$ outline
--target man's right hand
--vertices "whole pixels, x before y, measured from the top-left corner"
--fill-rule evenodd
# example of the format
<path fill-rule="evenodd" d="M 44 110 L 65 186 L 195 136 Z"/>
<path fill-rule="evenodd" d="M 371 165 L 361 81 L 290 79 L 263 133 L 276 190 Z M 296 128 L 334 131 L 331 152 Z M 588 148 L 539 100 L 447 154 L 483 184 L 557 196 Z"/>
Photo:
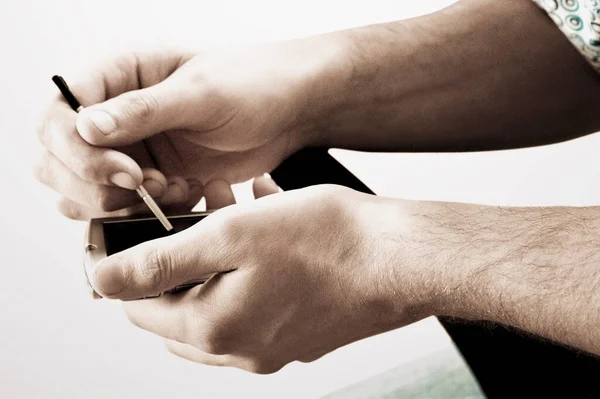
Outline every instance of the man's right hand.
<path fill-rule="evenodd" d="M 195 53 L 163 51 L 126 54 L 102 65 L 95 71 L 87 71 L 83 80 L 69 81 L 71 89 L 85 108 L 78 116 L 59 95 L 50 105 L 39 126 L 38 134 L 44 148 L 36 169 L 36 178 L 64 196 L 58 205 L 61 212 L 70 218 L 84 220 L 92 217 L 127 215 L 139 210 L 139 201 L 133 189 L 141 184 L 164 206 L 192 207 L 201 199 L 203 184 L 212 179 L 221 179 L 231 183 L 241 182 L 270 171 L 293 152 L 313 143 L 316 134 L 315 121 L 327 96 L 321 94 L 327 86 L 326 69 L 331 68 L 330 58 L 337 51 L 325 40 L 309 46 L 310 39 L 256 47 L 242 51 Z"/>

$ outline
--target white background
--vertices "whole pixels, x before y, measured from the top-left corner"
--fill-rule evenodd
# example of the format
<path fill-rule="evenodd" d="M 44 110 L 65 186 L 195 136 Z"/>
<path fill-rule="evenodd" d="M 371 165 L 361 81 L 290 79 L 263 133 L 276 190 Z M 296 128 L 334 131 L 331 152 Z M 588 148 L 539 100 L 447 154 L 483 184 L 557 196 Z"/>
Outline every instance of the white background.
<path fill-rule="evenodd" d="M 166 353 L 159 339 L 129 325 L 116 302 L 90 300 L 84 288 L 81 264 L 82 224 L 62 219 L 54 209 L 55 195 L 32 180 L 30 166 L 36 152 L 34 125 L 43 107 L 57 92 L 50 79 L 53 74 L 69 76 L 103 52 L 136 44 L 170 43 L 192 45 L 258 42 L 304 36 L 331 30 L 410 17 L 436 10 L 453 1 L 311 1 L 294 2 L 278 1 L 107 0 L 99 1 L 55 0 L 3 0 L 0 9 L 0 222 L 0 396 L 24 398 L 62 398 L 269 397 L 316 397 L 450 344 L 448 338 L 433 318 L 411 327 L 372 338 L 341 349 L 313 364 L 292 364 L 273 376 L 257 376 L 237 370 L 211 368 L 186 362 Z M 590 205 L 600 203 L 598 152 L 598 136 L 538 149 L 476 154 L 426 155 L 370 154 L 335 151 L 335 155 L 380 195 L 420 199 L 474 202 L 503 205 Z"/>

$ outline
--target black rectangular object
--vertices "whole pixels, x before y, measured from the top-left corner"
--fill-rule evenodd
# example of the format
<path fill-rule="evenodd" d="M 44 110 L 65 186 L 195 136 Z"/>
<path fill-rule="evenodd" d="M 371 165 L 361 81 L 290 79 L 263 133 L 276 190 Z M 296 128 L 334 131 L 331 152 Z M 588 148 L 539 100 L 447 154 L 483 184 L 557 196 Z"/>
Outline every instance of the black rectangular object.
<path fill-rule="evenodd" d="M 168 233 L 158 219 L 152 218 L 127 221 L 112 222 L 108 221 L 103 223 L 104 238 L 107 256 L 117 253 L 147 241 L 165 237 L 182 231 L 192 226 L 207 216 L 205 215 L 200 215 L 196 216 L 191 216 L 172 218 L 168 218 L 174 229 Z"/>

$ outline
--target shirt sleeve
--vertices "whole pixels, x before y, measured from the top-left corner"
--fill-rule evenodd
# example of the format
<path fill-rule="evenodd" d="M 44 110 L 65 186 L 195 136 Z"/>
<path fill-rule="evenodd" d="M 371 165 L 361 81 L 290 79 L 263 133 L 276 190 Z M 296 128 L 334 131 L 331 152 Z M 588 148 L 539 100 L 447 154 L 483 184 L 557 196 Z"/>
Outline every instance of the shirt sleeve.
<path fill-rule="evenodd" d="M 539 6 L 544 9 L 561 30 L 588 61 L 596 71 L 600 73 L 600 0 L 532 0 Z"/>

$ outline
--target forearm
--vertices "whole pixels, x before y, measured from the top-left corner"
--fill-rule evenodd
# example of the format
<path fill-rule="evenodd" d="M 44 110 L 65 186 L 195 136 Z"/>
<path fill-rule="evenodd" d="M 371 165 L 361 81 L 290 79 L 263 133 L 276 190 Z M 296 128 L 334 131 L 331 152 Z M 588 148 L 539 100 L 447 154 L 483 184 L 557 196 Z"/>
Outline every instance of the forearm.
<path fill-rule="evenodd" d="M 461 204 L 428 203 L 414 209 L 412 216 L 417 222 L 419 233 L 412 236 L 419 245 L 422 269 L 430 271 L 429 291 L 436 297 L 430 305 L 433 314 L 475 320 L 486 320 L 512 326 L 561 343 L 600 355 L 600 276 L 600 208 L 502 208 Z"/>
<path fill-rule="evenodd" d="M 600 78 L 545 14 L 530 1 L 464 0 L 442 11 L 415 19 L 359 28 L 329 35 L 344 47 L 343 58 L 334 69 L 330 66 L 322 78 L 322 87 L 332 93 L 321 108 L 317 125 L 319 144 L 352 149 L 395 151 L 464 151 L 512 148 L 548 144 L 574 138 L 600 130 Z"/>

